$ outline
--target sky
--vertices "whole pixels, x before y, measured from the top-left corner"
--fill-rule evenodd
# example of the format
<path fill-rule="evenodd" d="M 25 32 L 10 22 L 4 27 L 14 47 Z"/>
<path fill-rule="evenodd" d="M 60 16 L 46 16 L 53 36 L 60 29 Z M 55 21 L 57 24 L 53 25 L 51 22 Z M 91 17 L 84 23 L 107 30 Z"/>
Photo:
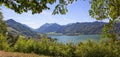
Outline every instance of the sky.
<path fill-rule="evenodd" d="M 3 13 L 4 19 L 4 20 L 13 19 L 16 21 L 21 23 L 24 24 L 29 25 L 27 26 L 31 27 L 35 29 L 38 28 L 42 25 L 46 23 L 57 23 L 61 25 L 65 25 L 70 23 L 83 22 L 91 22 L 96 21 L 96 20 L 90 17 L 89 13 L 90 5 L 88 1 L 84 1 L 78 0 L 79 1 L 75 2 L 72 4 L 68 6 L 68 10 L 69 10 L 67 14 L 65 15 L 59 15 L 61 14 L 56 15 L 52 15 L 52 12 L 55 6 L 55 4 L 51 6 L 50 4 L 50 6 L 51 10 L 47 10 L 42 12 L 43 13 L 37 14 L 32 15 L 31 12 L 24 13 L 20 14 L 15 13 L 14 11 L 3 6 L 1 8 Z"/>

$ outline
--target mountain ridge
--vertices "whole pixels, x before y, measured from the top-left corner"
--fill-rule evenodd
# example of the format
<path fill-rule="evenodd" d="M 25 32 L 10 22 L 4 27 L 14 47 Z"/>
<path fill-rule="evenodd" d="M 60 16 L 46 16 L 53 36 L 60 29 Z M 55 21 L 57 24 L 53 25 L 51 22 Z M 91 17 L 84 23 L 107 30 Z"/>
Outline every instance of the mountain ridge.
<path fill-rule="evenodd" d="M 103 28 L 106 23 L 107 25 L 107 22 L 102 22 L 96 21 L 94 22 L 81 22 L 83 23 L 78 22 L 65 25 L 59 25 L 58 23 L 58 26 L 56 26 L 53 24 L 50 26 L 45 27 L 44 28 L 45 24 L 40 27 L 41 28 L 36 29 L 36 31 L 38 31 L 40 33 L 44 33 L 45 34 L 51 32 L 60 33 L 68 35 L 73 35 L 78 34 L 78 35 L 82 34 L 86 35 L 93 34 L 101 34 L 102 32 L 102 28 Z M 119 28 L 120 28 L 119 24 L 120 26 L 120 22 L 117 26 Z M 118 28 L 117 30 L 119 30 Z M 49 23 L 49 25 L 50 25 L 50 24 Z M 53 27 L 54 27 L 54 28 L 53 29 Z M 58 27 L 59 27 L 59 28 L 58 29 Z M 52 30 L 51 31 L 51 29 L 52 29 Z M 41 32 L 41 30 L 42 30 L 42 31 Z"/>
<path fill-rule="evenodd" d="M 6 20 L 6 22 L 7 26 L 13 29 L 26 36 L 36 36 L 37 34 L 37 32 L 35 31 L 30 27 L 26 25 L 15 21 L 16 20 L 10 19 L 8 20 Z"/>
<path fill-rule="evenodd" d="M 45 34 L 53 32 L 56 33 L 61 33 L 65 35 L 79 35 L 83 34 L 84 35 L 97 34 L 101 34 L 102 32 L 102 28 L 103 28 L 105 24 L 108 24 L 105 22 L 97 22 L 99 21 L 91 22 L 83 22 L 79 23 L 81 22 L 72 23 L 65 25 L 60 25 L 56 23 L 46 23 L 44 24 L 40 27 L 36 29 L 34 29 L 26 25 L 15 21 L 16 20 L 10 19 L 6 21 L 6 22 L 8 26 L 9 27 L 13 29 L 10 29 L 18 32 L 20 32 L 20 34 L 23 34 L 29 36 L 34 36 L 38 34 Z M 120 23 L 118 23 L 117 26 L 116 25 L 118 31 L 116 32 L 119 33 L 120 33 Z"/>

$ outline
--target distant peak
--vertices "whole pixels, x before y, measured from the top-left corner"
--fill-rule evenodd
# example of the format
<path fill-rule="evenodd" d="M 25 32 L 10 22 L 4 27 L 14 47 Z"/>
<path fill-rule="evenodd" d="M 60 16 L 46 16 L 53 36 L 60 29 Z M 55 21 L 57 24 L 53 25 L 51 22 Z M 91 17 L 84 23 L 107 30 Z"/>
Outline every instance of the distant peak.
<path fill-rule="evenodd" d="M 54 23 L 46 23 L 43 25 L 58 25 L 60 24 Z"/>
<path fill-rule="evenodd" d="M 45 23 L 44 25 L 51 25 L 49 23 Z"/>
<path fill-rule="evenodd" d="M 11 19 L 7 20 L 8 21 L 14 21 L 15 23 L 15 20 Z"/>
<path fill-rule="evenodd" d="M 51 24 L 58 25 L 57 23 L 53 23 Z"/>

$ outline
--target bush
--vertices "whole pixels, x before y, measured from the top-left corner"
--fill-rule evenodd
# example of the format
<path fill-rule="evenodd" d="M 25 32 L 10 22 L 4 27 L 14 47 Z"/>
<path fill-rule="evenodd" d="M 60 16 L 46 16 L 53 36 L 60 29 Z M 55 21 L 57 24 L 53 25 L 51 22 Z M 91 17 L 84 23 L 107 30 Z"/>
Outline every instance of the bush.
<path fill-rule="evenodd" d="M 0 33 L 0 50 L 3 50 L 8 51 L 10 47 L 8 46 L 10 46 L 6 40 L 6 38 L 2 35 Z"/>
<path fill-rule="evenodd" d="M 26 52 L 26 48 L 27 50 L 26 45 L 27 47 L 26 42 L 27 40 L 20 36 L 15 45 L 14 46 L 14 51 L 17 52 L 15 51 L 20 52 Z"/>
<path fill-rule="evenodd" d="M 120 49 L 117 49 L 116 47 L 119 47 L 120 48 L 120 46 L 118 46 L 116 44 L 112 43 L 106 43 L 108 44 L 104 43 L 100 44 L 102 43 L 91 42 L 93 41 L 88 41 L 87 43 L 83 43 L 78 46 L 77 47 L 75 53 L 77 56 L 75 57 L 116 57 L 120 56 L 118 53 L 117 55 L 115 51 L 120 52 L 116 50 L 120 50 Z M 114 44 L 115 45 L 117 46 L 115 47 Z"/>
<path fill-rule="evenodd" d="M 33 53 L 45 55 L 56 57 L 120 57 L 120 40 L 116 41 L 112 43 L 106 42 L 100 42 L 98 43 L 93 41 L 81 42 L 77 44 L 69 43 L 65 44 L 59 43 L 55 41 L 49 41 L 51 40 L 46 38 L 42 37 L 44 38 L 38 40 L 32 39 L 27 39 L 23 37 L 20 36 L 18 40 L 14 46 L 13 48 L 14 48 L 13 50 L 16 52 L 32 53 Z M 3 51 L 4 48 L 7 50 L 6 48 L 10 45 L 5 45 L 8 43 L 4 44 L 1 46 L 0 47 Z M 0 37 L 2 40 L 2 41 L 0 40 L 1 43 L 0 44 L 3 42 L 4 43 L 6 42 L 4 41 L 2 36 Z M 12 47 L 10 48 L 12 49 Z"/>

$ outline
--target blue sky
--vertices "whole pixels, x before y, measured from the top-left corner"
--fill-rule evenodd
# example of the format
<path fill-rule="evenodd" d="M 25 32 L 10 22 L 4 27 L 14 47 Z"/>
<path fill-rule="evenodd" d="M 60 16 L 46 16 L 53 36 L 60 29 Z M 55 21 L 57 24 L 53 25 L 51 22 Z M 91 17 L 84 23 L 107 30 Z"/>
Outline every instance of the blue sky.
<path fill-rule="evenodd" d="M 70 24 L 68 23 L 83 22 L 92 22 L 97 20 L 93 19 L 89 16 L 89 12 L 88 12 L 90 8 L 90 6 L 88 2 L 89 1 L 83 1 L 77 0 L 79 1 L 72 3 L 74 4 L 69 5 L 68 8 L 69 12 L 65 15 L 51 15 L 54 8 L 54 4 L 52 7 L 51 5 L 51 10 L 44 11 L 40 14 L 36 14 L 32 15 L 31 12 L 19 14 L 15 13 L 14 11 L 4 7 L 4 6 L 1 7 L 2 9 L 3 14 L 4 18 L 4 20 L 13 19 L 18 22 L 25 24 L 33 28 L 37 28 L 46 23 L 57 23 L 61 25 Z"/>

